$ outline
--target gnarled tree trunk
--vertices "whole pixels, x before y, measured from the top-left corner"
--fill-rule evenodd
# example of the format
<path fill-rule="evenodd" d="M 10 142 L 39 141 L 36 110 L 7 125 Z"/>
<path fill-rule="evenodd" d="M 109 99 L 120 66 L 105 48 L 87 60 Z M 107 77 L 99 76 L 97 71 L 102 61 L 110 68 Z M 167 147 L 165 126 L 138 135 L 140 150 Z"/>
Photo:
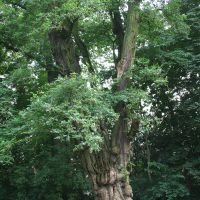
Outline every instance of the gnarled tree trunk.
<path fill-rule="evenodd" d="M 126 116 L 120 116 L 115 126 L 114 130 L 114 134 L 112 140 L 107 140 L 105 134 L 104 140 L 104 144 L 100 152 L 91 154 L 89 150 L 85 150 L 82 159 L 88 174 L 91 179 L 92 185 L 96 200 L 132 200 L 132 189 L 129 183 L 129 173 L 127 170 L 127 165 L 129 160 L 130 152 L 130 145 L 127 138 L 127 133 L 128 129 L 127 126 L 127 121 L 124 117 Z"/>

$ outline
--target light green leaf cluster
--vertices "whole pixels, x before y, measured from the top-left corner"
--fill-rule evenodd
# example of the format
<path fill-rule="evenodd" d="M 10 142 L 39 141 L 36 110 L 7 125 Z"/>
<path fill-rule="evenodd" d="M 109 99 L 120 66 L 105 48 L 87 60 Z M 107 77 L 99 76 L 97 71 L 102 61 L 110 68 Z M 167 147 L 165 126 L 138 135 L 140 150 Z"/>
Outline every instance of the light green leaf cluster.
<path fill-rule="evenodd" d="M 8 88 L 8 86 L 5 81 L 1 81 L 3 82 L 0 82 L 0 121 L 1 125 L 7 120 L 13 116 L 14 114 L 14 106 L 15 96 L 15 92 L 10 88 Z"/>
<path fill-rule="evenodd" d="M 11 164 L 13 162 L 13 158 L 10 151 L 11 143 L 12 145 L 11 141 L 7 141 L 2 139 L 4 138 L 0 138 L 0 164 L 5 165 Z"/>
<path fill-rule="evenodd" d="M 166 80 L 165 75 L 162 71 L 161 66 L 160 66 L 157 64 L 151 64 L 149 60 L 149 59 L 143 57 L 136 59 L 136 64 L 132 69 L 132 77 L 134 84 L 141 86 L 154 84 L 154 85 L 158 86 L 161 85 L 165 85 L 167 82 L 167 78 Z"/>
<path fill-rule="evenodd" d="M 183 33 L 187 34 L 189 30 L 187 24 L 185 23 L 186 15 L 180 13 L 181 6 L 181 0 L 172 0 L 165 6 L 163 11 L 164 15 L 166 18 L 169 26 L 172 26 L 174 31 L 179 33 Z"/>
<path fill-rule="evenodd" d="M 35 97 L 35 100 L 27 110 L 20 113 L 20 117 L 24 124 L 22 127 L 17 130 L 17 134 L 25 135 L 29 135 L 28 141 L 34 138 L 42 138 L 49 134 L 56 139 L 73 142 L 76 143 L 75 150 L 86 148 L 90 148 L 91 151 L 96 151 L 100 150 L 101 144 L 103 141 L 101 133 L 101 124 L 106 123 L 111 128 L 118 115 L 113 110 L 109 101 L 105 99 L 106 95 L 97 89 L 87 87 L 87 82 L 79 77 L 73 77 L 69 79 L 60 79 L 55 83 L 51 85 L 49 90 L 45 92 L 42 96 Z"/>

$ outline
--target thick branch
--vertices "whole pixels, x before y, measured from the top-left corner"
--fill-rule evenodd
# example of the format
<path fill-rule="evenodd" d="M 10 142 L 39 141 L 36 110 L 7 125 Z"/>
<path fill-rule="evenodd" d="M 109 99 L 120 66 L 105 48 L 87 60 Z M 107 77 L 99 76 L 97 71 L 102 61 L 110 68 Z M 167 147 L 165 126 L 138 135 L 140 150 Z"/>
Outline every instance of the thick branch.
<path fill-rule="evenodd" d="M 118 9 L 110 10 L 109 14 L 110 13 L 112 24 L 112 30 L 114 35 L 116 36 L 116 40 L 115 40 L 118 52 L 118 56 L 114 55 L 114 62 L 117 64 L 121 58 L 122 49 L 124 36 L 124 30 L 123 23 L 119 9 L 120 8 L 116 8 Z"/>
<path fill-rule="evenodd" d="M 62 71 L 63 75 L 69 75 L 74 72 L 76 73 L 80 73 L 81 70 L 79 64 L 77 56 L 75 50 L 75 43 L 73 39 L 72 40 L 73 23 L 68 20 L 66 20 L 65 27 L 64 27 L 60 30 L 56 29 L 52 29 L 49 33 L 49 39 L 52 47 L 53 55 L 57 65 L 60 66 Z"/>
<path fill-rule="evenodd" d="M 138 3 L 132 2 L 129 3 L 129 4 L 127 20 L 127 26 L 124 38 L 122 50 L 121 59 L 118 63 L 117 66 L 117 77 L 119 78 L 123 77 L 122 76 L 125 72 L 132 64 L 134 60 L 136 48 L 136 42 L 138 31 L 138 19 L 139 15 L 138 10 Z"/>
<path fill-rule="evenodd" d="M 136 48 L 136 42 L 138 30 L 138 6 L 139 5 L 134 2 L 130 3 L 129 4 L 127 20 L 127 25 L 123 43 L 121 58 L 117 65 L 117 74 L 118 78 L 121 78 L 119 83 L 118 90 L 119 91 L 121 91 L 125 89 L 129 81 L 129 79 L 124 76 L 122 77 L 126 71 L 132 64 L 134 60 Z M 129 159 L 130 147 L 131 149 L 130 144 L 127 136 L 128 132 L 128 115 L 126 107 L 126 103 L 121 101 L 116 105 L 117 109 L 115 109 L 119 112 L 120 116 L 118 120 L 115 125 L 114 129 L 112 133 L 112 152 L 119 155 L 118 164 L 123 167 L 126 167 L 127 163 Z M 136 127 L 132 126 L 132 129 Z M 133 125 L 135 125 L 136 126 L 135 122 Z"/>

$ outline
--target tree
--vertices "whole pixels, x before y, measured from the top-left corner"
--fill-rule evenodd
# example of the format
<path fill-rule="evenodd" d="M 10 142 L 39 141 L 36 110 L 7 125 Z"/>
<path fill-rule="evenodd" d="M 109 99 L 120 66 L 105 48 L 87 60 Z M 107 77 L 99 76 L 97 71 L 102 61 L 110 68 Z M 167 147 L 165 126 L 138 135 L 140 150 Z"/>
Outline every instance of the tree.
<path fill-rule="evenodd" d="M 156 88 L 151 87 L 151 93 L 153 102 L 151 111 L 161 120 L 161 123 L 153 124 L 152 130 L 148 129 L 145 134 L 148 138 L 147 143 L 150 149 L 150 155 L 151 159 L 147 161 L 146 150 L 146 145 L 137 147 L 137 161 L 138 165 L 135 169 L 138 175 L 135 185 L 138 188 L 138 199 L 189 199 L 198 199 L 199 193 L 198 189 L 199 185 L 199 145 L 198 122 L 199 116 L 198 112 L 199 92 L 199 83 L 198 79 L 199 69 L 199 41 L 199 1 L 181 1 L 181 12 L 186 16 L 185 20 L 189 28 L 189 34 L 181 34 L 169 35 L 168 40 L 156 47 L 152 45 L 151 50 L 156 54 L 152 55 L 146 52 L 152 62 L 159 62 L 162 66 L 163 73 L 165 73 L 169 83 Z M 146 141 L 144 136 L 138 135 L 138 145 Z M 151 176 L 151 181 L 149 180 L 147 171 Z M 142 188 L 143 193 L 139 192 Z M 163 33 L 166 39 L 166 33 Z"/>
<path fill-rule="evenodd" d="M 30 69 L 40 67 L 39 75 L 46 71 L 49 84 L 46 89 L 37 88 L 32 91 L 38 94 L 34 97 L 31 92 L 27 97 L 30 85 L 26 87 L 21 83 L 17 85 L 10 85 L 20 93 L 21 101 L 16 101 L 16 107 L 22 110 L 16 117 L 7 124 L 6 131 L 12 135 L 15 144 L 21 142 L 25 145 L 35 146 L 40 149 L 44 146 L 48 149 L 49 144 L 53 147 L 62 147 L 65 141 L 70 145 L 75 146 L 74 150 L 78 152 L 87 173 L 90 178 L 96 199 L 113 199 L 117 200 L 126 199 L 132 199 L 132 190 L 130 185 L 128 164 L 131 154 L 131 142 L 139 127 L 141 99 L 145 99 L 148 86 L 145 82 L 148 76 L 148 81 L 158 83 L 162 82 L 159 71 L 159 66 L 149 64 L 144 67 L 134 65 L 137 42 L 137 38 L 141 39 L 138 43 L 144 45 L 149 39 L 145 33 L 138 35 L 139 21 L 143 31 L 147 29 L 163 28 L 168 19 L 163 12 L 155 12 L 159 9 L 165 8 L 165 4 L 152 5 L 139 0 L 131 1 L 111 1 L 103 2 L 98 0 L 90 1 L 71 0 L 67 1 L 46 1 L 42 3 L 37 0 L 31 1 L 11 1 L 2 1 L 2 18 L 3 24 L 0 29 L 2 33 L 1 43 L 7 54 L 12 54 L 14 58 L 7 58 L 6 63 L 9 67 L 7 73 L 13 70 L 12 59 L 21 70 L 23 65 Z M 103 55 L 109 62 L 113 59 L 113 63 L 108 70 L 102 70 L 98 61 Z M 104 87 L 107 77 L 115 83 L 109 85 L 110 89 Z M 172 1 L 170 13 L 177 9 L 177 2 Z M 162 21 L 158 24 L 154 23 L 152 28 L 148 18 Z M 35 70 L 31 74 L 37 80 L 41 80 Z M 45 149 L 42 153 L 47 152 L 54 156 L 54 150 L 49 152 Z M 16 160 L 25 161 L 19 156 L 14 156 Z M 37 173 L 39 167 L 34 164 L 33 167 Z M 20 151 L 25 157 L 24 147 Z M 66 78 L 58 80 L 58 75 Z M 15 32 L 11 28 L 15 26 Z M 23 107 L 28 107 L 24 111 Z"/>

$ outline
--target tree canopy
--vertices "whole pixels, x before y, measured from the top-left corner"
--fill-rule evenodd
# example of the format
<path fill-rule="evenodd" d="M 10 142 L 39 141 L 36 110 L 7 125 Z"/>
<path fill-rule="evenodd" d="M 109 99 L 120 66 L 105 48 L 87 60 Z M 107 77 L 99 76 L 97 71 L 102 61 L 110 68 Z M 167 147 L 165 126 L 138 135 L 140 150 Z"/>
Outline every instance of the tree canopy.
<path fill-rule="evenodd" d="M 0 188 L 0 200 L 82 200 L 86 199 L 105 200 L 180 200 L 195 200 L 199 198 L 200 174 L 199 168 L 200 164 L 199 112 L 200 92 L 199 78 L 200 48 L 200 4 L 199 0 L 158 0 L 154 1 L 144 0 L 33 0 L 0 0 Z"/>

